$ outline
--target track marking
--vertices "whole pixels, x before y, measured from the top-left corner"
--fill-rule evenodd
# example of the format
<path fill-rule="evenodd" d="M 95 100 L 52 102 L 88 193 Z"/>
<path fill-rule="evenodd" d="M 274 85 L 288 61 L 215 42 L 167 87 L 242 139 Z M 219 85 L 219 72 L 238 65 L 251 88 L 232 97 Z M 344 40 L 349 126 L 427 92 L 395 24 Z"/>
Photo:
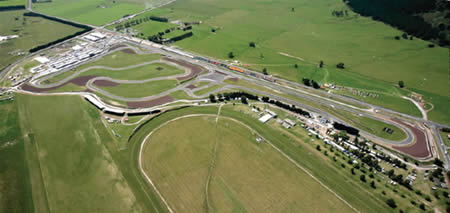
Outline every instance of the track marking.
<path fill-rule="evenodd" d="M 142 167 L 142 151 L 144 146 L 148 139 L 153 133 L 169 123 L 177 120 L 190 117 L 207 116 L 207 117 L 216 116 L 216 120 L 219 116 L 220 108 L 219 109 L 218 115 L 204 114 L 195 114 L 187 115 L 175 118 L 171 120 L 167 121 L 156 128 L 149 133 L 144 139 L 140 147 L 139 156 L 139 169 L 144 176 L 151 185 L 171 213 L 175 212 L 172 210 L 167 202 L 158 190 L 152 181 L 149 177 L 144 171 Z M 318 179 L 311 173 L 308 170 L 301 166 L 294 160 L 274 145 L 259 134 L 265 141 L 292 163 L 298 168 L 305 172 L 309 176 L 312 178 L 327 190 L 332 193 L 336 197 L 343 202 L 353 210 L 358 213 L 361 212 L 358 210 L 349 203 L 339 195 Z M 222 117 L 236 122 L 244 126 L 253 132 L 258 133 L 256 131 L 244 123 L 233 118 L 227 117 Z"/>

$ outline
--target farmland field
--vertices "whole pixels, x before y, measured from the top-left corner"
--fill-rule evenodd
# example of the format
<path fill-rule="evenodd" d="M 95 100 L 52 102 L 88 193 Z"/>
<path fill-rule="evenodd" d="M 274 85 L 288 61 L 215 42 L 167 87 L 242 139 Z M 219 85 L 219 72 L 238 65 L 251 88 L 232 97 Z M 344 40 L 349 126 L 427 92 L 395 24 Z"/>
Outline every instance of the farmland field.
<path fill-rule="evenodd" d="M 19 6 L 21 5 L 26 6 L 27 2 L 27 0 L 2 0 L 4 1 L 0 1 L 0 7 L 11 6 Z"/>
<path fill-rule="evenodd" d="M 26 163 L 24 140 L 20 126 L 18 105 L 16 101 L 4 101 L 0 103 L 0 130 L 0 212 L 33 212 L 33 202 L 31 198 L 31 191 L 30 182 L 28 174 L 28 167 Z"/>
<path fill-rule="evenodd" d="M 0 70 L 1 70 L 10 64 L 23 57 L 23 55 L 19 55 L 20 52 L 28 53 L 28 50 L 32 48 L 61 38 L 82 30 L 68 25 L 67 25 L 37 17 L 23 17 L 24 11 L 7 11 L 3 12 L 0 12 L 0 35 L 17 35 L 20 37 L 0 43 Z M 52 33 L 48 33 L 50 30 Z"/>
<path fill-rule="evenodd" d="M 357 209 L 363 212 L 392 212 L 385 204 L 382 197 L 377 197 L 381 190 L 377 190 L 372 193 L 370 187 L 359 183 L 354 178 L 350 178 L 348 170 L 333 166 L 330 162 L 318 155 L 311 154 L 316 150 L 303 142 L 293 142 L 286 134 L 274 129 L 266 127 L 267 125 L 260 123 L 254 118 L 240 112 L 232 106 L 228 105 L 223 107 L 221 111 L 221 115 L 239 120 L 249 126 L 268 140 L 299 164 L 312 173 L 317 178 L 341 196 L 348 202 Z M 195 114 L 217 114 L 217 107 L 195 107 L 176 110 L 162 114 L 161 116 L 156 117 L 141 127 L 137 133 L 131 138 L 132 150 L 139 150 L 139 145 L 146 136 L 151 131 L 167 121 L 184 115 Z M 245 138 L 244 142 L 249 140 L 254 141 L 255 139 L 252 135 L 252 138 Z M 175 153 L 169 151 L 165 153 L 168 156 Z M 407 206 L 408 201 L 402 202 Z M 154 143 L 152 139 L 151 142 L 145 146 Z M 238 131 L 238 135 L 243 135 Z M 139 151 L 133 151 L 134 154 Z M 155 174 L 149 173 L 150 176 Z M 244 131 L 241 127 L 240 131 Z M 172 134 L 173 137 L 178 137 Z"/>
<path fill-rule="evenodd" d="M 46 3 L 35 3 L 32 5 L 33 9 L 48 15 L 56 16 L 83 23 L 100 26 L 119 19 L 126 15 L 137 13 L 145 9 L 160 5 L 167 1 L 163 0 L 122 0 L 118 1 L 110 0 L 79 0 L 75 1 L 67 0 L 53 0 L 52 2 Z"/>
<path fill-rule="evenodd" d="M 220 212 L 241 211 L 257 212 L 290 211 L 298 210 L 305 211 L 316 211 L 349 212 L 351 209 L 320 185 L 313 179 L 296 167 L 268 144 L 264 143 L 256 143 L 254 134 L 245 127 L 231 120 L 220 118 L 216 127 L 215 117 L 198 117 L 196 118 L 185 118 L 168 124 L 156 132 L 150 137 L 147 145 L 144 150 L 144 169 L 152 177 L 163 194 L 173 205 L 175 211 L 192 212 L 201 212 L 205 207 L 205 185 L 207 181 L 209 167 L 215 156 L 215 163 L 212 173 L 208 194 L 210 202 L 210 208 Z M 213 154 L 215 143 L 217 143 L 217 152 Z M 200 128 L 204 134 L 197 134 Z M 303 205 L 306 201 L 307 205 Z"/>
<path fill-rule="evenodd" d="M 95 108 L 90 105 L 79 97 L 56 96 L 48 97 L 38 97 L 19 95 L 17 98 L 21 115 L 22 134 L 29 134 L 33 136 L 28 150 L 35 150 L 33 161 L 39 164 L 33 164 L 32 170 L 41 174 L 42 180 L 32 179 L 32 187 L 41 184 L 44 189 L 33 191 L 33 199 L 47 199 L 43 203 L 35 202 L 35 208 L 41 209 L 47 204 L 49 210 L 57 212 L 144 212 L 144 205 L 136 200 L 134 191 L 130 189 L 127 181 L 122 174 L 105 145 L 113 141 L 101 123 L 99 115 Z M 44 192 L 39 196 L 34 193 Z"/>
<path fill-rule="evenodd" d="M 355 14 L 341 1 L 326 0 L 312 1 L 301 0 L 297 1 L 237 1 L 181 0 L 155 11 L 166 11 L 161 14 L 171 20 L 202 21 L 200 25 L 194 25 L 194 36 L 174 44 L 188 50 L 226 60 L 229 52 L 233 52 L 235 56 L 234 60 L 238 60 L 250 68 L 261 71 L 265 66 L 269 73 L 286 79 L 300 82 L 303 76 L 322 83 L 330 83 L 362 89 L 391 93 L 398 81 L 403 80 L 409 89 L 416 89 L 426 92 L 429 98 L 439 95 L 450 102 L 448 80 L 448 49 L 440 47 L 428 48 L 428 42 L 416 38 L 395 40 L 402 32 L 384 24 Z M 347 10 L 349 15 L 339 18 L 331 15 L 333 10 Z M 446 112 L 446 106 L 437 101 L 435 111 Z M 336 69 L 336 64 L 341 62 L 345 64 L 345 70 Z M 431 116 L 433 120 L 447 121 L 439 116 Z M 321 69 L 317 67 L 320 60 L 324 61 L 325 66 Z M 248 47 L 251 41 L 256 42 L 256 48 Z M 211 32 L 212 28 L 217 29 L 215 33 Z M 293 65 L 298 63 L 298 69 Z"/>

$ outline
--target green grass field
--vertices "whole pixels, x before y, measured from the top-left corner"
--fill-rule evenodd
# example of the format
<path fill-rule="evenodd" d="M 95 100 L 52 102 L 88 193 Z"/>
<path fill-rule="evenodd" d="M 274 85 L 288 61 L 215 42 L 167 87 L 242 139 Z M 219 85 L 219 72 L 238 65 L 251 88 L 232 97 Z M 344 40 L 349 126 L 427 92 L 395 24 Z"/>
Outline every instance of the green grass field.
<path fill-rule="evenodd" d="M 349 169 L 342 169 L 329 159 L 323 157 L 320 153 L 316 156 L 315 145 L 304 144 L 303 139 L 294 140 L 284 132 L 277 129 L 268 128 L 268 126 L 258 122 L 257 119 L 243 113 L 231 106 L 226 106 L 222 108 L 221 115 L 239 120 L 249 126 L 271 142 L 295 161 L 309 171 L 321 181 L 336 192 L 356 208 L 362 212 L 397 212 L 388 208 L 384 201 L 387 197 L 381 194 L 381 188 L 373 192 L 367 184 L 361 184 L 357 178 L 351 178 Z M 191 114 L 217 114 L 217 107 L 193 107 L 168 112 L 161 115 L 144 124 L 133 136 L 130 141 L 131 148 L 134 158 L 137 154 L 140 142 L 144 139 L 149 132 L 163 123 L 174 118 Z M 397 201 L 400 201 L 400 196 L 393 194 Z M 402 201 L 402 206 L 409 203 L 405 198 L 405 202 Z M 308 136 L 302 136 L 303 138 Z"/>
<path fill-rule="evenodd" d="M 300 81 L 304 77 L 323 83 L 330 83 L 363 89 L 388 92 L 402 79 L 407 87 L 425 91 L 430 98 L 440 95 L 444 96 L 446 102 L 450 101 L 448 81 L 448 49 L 439 47 L 427 48 L 428 42 L 415 38 L 411 40 L 395 40 L 394 37 L 403 33 L 380 22 L 356 15 L 341 2 L 329 0 L 309 1 L 261 1 L 257 0 L 247 1 L 233 0 L 229 1 L 181 0 L 160 9 L 163 15 L 173 20 L 194 21 L 203 21 L 199 26 L 194 26 L 194 37 L 173 44 L 197 53 L 225 59 L 231 50 L 236 57 L 232 60 L 239 60 L 250 68 L 261 71 L 265 66 L 271 74 L 295 81 Z M 333 10 L 349 10 L 349 17 L 338 18 L 331 15 Z M 342 70 L 334 68 L 338 62 L 344 62 L 346 69 Z M 437 104 L 436 111 L 446 112 L 446 106 Z M 321 59 L 326 64 L 323 69 L 316 68 Z M 250 41 L 256 42 L 256 48 L 249 48 Z M 445 120 L 433 115 L 434 120 L 444 122 Z M 211 32 L 212 27 L 217 29 L 216 33 Z M 294 64 L 298 64 L 298 69 L 294 68 Z M 279 53 L 291 55 L 286 56 Z"/>
<path fill-rule="evenodd" d="M 45 194 L 48 203 L 48 207 L 51 211 L 62 212 L 90 212 L 94 211 L 109 212 L 126 212 L 143 211 L 142 203 L 137 202 L 135 195 L 128 185 L 127 181 L 121 173 L 104 144 L 114 141 L 105 130 L 99 119 L 99 115 L 95 108 L 91 106 L 81 98 L 68 96 L 36 97 L 20 95 L 18 99 L 21 116 L 26 116 L 26 119 L 22 119 L 22 124 L 26 129 L 23 134 L 33 134 L 32 147 L 36 149 L 36 157 L 35 161 L 39 162 Z"/>
<path fill-rule="evenodd" d="M 0 7 L 11 6 L 18 6 L 22 5 L 26 6 L 27 5 L 27 1 L 25 0 L 2 0 L 4 1 L 0 1 Z"/>
<path fill-rule="evenodd" d="M 215 84 L 217 85 L 213 85 L 209 87 L 199 90 L 194 92 L 194 94 L 200 96 L 211 93 L 212 92 L 215 90 L 223 87 L 223 85 L 221 85 Z"/>
<path fill-rule="evenodd" d="M 48 15 L 56 16 L 84 23 L 100 26 L 119 19 L 126 15 L 133 14 L 148 8 L 159 5 L 165 2 L 165 0 L 103 0 L 81 0 L 77 1 L 63 0 L 54 0 L 49 3 L 36 3 L 32 5 L 33 9 Z"/>
<path fill-rule="evenodd" d="M 121 84 L 117 86 L 111 87 L 103 87 L 102 89 L 114 95 L 117 95 L 122 97 L 133 98 L 138 98 L 156 95 L 160 93 L 168 90 L 175 87 L 178 82 L 175 80 L 161 80 L 157 81 L 153 81 L 145 83 L 139 84 Z"/>
<path fill-rule="evenodd" d="M 27 54 L 29 49 L 61 38 L 81 30 L 81 29 L 37 17 L 24 17 L 23 15 L 24 11 L 5 11 L 0 13 L 0 35 L 17 35 L 20 37 L 0 43 L 0 71 L 4 68 L 23 57 L 23 55 L 18 55 L 18 53 L 24 52 Z M 53 33 L 48 33 L 50 31 Z"/>
<path fill-rule="evenodd" d="M 344 120 L 354 127 L 372 134 L 376 136 L 394 141 L 400 141 L 406 138 L 406 133 L 396 126 L 377 120 L 368 117 L 356 115 L 345 111 L 333 109 L 334 110 L 330 110 L 331 113 L 339 118 Z M 385 127 L 392 129 L 394 131 L 391 135 L 383 131 Z"/>
<path fill-rule="evenodd" d="M 166 64 L 160 63 L 154 63 L 156 64 L 151 64 L 136 68 L 124 70 L 119 70 L 97 69 L 90 70 L 80 75 L 81 76 L 91 75 L 109 77 L 113 79 L 124 80 L 141 80 L 160 77 L 164 77 L 171 76 L 184 73 L 184 71 Z"/>
<path fill-rule="evenodd" d="M 20 125 L 19 113 L 17 101 L 5 101 L 0 103 L 0 183 L 0 212 L 33 212 L 33 203 L 31 195 L 31 187 L 28 172 L 28 168 L 25 157 L 25 150 L 24 141 Z"/>
<path fill-rule="evenodd" d="M 81 70 L 94 66 L 102 66 L 114 68 L 121 68 L 146 62 L 153 61 L 161 58 L 161 56 L 157 54 L 140 55 L 136 54 L 131 54 L 125 53 L 121 51 L 117 51 L 99 59 L 83 65 L 71 70 L 64 72 L 53 77 L 41 83 L 49 84 L 58 82 Z M 141 69 L 137 68 L 132 70 L 139 71 Z M 124 76 L 117 76 L 122 78 Z M 90 70 L 86 72 L 91 72 Z M 81 75 L 85 75 L 84 73 Z"/>
<path fill-rule="evenodd" d="M 446 146 L 450 146 L 450 138 L 449 140 L 448 136 L 450 133 L 445 132 L 441 131 L 439 131 L 441 137 Z"/>
<path fill-rule="evenodd" d="M 219 212 L 265 212 L 314 211 L 351 212 L 350 208 L 305 173 L 296 167 L 268 144 L 264 143 L 258 144 L 252 132 L 244 126 L 228 119 L 220 119 L 216 127 L 215 117 L 200 117 L 196 118 L 185 118 L 167 125 L 155 132 L 149 140 L 144 150 L 144 168 L 159 189 L 173 206 L 175 211 L 194 212 L 203 212 L 205 207 L 205 187 L 208 175 L 208 169 L 215 156 L 215 160 L 208 192 L 210 208 Z M 218 143 L 216 153 L 212 154 L 215 143 Z M 202 129 L 202 134 L 198 134 L 198 129 Z"/>

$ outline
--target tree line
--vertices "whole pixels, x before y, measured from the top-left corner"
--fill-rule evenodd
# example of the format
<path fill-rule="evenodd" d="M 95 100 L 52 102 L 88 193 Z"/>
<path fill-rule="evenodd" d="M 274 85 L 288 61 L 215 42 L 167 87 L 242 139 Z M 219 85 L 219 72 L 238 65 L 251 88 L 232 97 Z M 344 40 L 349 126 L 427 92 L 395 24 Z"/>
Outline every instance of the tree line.
<path fill-rule="evenodd" d="M 32 12 L 28 12 L 23 14 L 23 16 L 34 17 L 39 17 L 71 26 L 83 29 L 83 30 L 76 32 L 75 33 L 45 44 L 37 46 L 29 50 L 30 53 L 36 52 L 42 49 L 44 49 L 48 47 L 65 41 L 90 31 L 92 30 L 92 28 L 88 26 L 64 20 L 59 19 L 54 17 L 50 17 L 45 15 Z"/>
<path fill-rule="evenodd" d="M 0 7 L 0 11 L 4 11 L 19 10 L 23 10 L 27 8 L 23 5 L 16 5 L 14 6 L 6 6 Z"/>
<path fill-rule="evenodd" d="M 290 111 L 296 113 L 305 117 L 311 117 L 310 113 L 302 109 L 298 108 L 297 109 L 295 105 L 292 105 L 286 104 L 277 100 L 273 100 L 268 97 L 262 97 L 262 101 L 266 103 L 269 103 L 275 105 L 279 107 Z"/>
<path fill-rule="evenodd" d="M 168 22 L 168 18 L 162 17 L 151 16 L 147 16 L 142 18 L 136 19 L 134 19 L 126 22 L 122 24 L 119 24 L 115 26 L 115 30 L 118 31 L 123 30 L 123 29 L 138 25 L 144 22 L 153 21 L 164 22 Z"/>
<path fill-rule="evenodd" d="M 427 40 L 431 40 L 438 39 L 441 46 L 449 45 L 449 41 L 447 37 L 439 27 L 434 27 L 417 14 L 435 11 L 438 0 L 398 0 L 394 1 L 388 0 L 379 0 L 375 1 L 371 0 L 346 0 L 345 2 L 356 12 L 363 16 L 367 16 L 371 17 L 375 20 L 381 21 L 417 37 Z"/>
<path fill-rule="evenodd" d="M 346 125 L 336 122 L 334 122 L 333 125 L 334 128 L 338 130 L 342 130 L 347 132 L 347 133 L 355 136 L 359 136 L 359 130 L 355 128 L 350 126 L 346 126 Z"/>

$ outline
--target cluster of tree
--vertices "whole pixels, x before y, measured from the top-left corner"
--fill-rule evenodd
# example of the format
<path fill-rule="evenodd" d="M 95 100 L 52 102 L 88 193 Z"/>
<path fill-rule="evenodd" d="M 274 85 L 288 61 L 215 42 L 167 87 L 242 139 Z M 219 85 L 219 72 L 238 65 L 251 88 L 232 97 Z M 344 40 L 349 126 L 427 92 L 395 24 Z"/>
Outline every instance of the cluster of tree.
<path fill-rule="evenodd" d="M 266 103 L 269 103 L 277 106 L 290 111 L 293 112 L 294 112 L 305 117 L 310 117 L 310 113 L 302 109 L 294 107 L 296 106 L 294 105 L 289 105 L 276 100 L 273 100 L 268 97 L 262 97 L 262 101 Z"/>
<path fill-rule="evenodd" d="M 334 122 L 333 125 L 334 128 L 338 130 L 342 130 L 347 132 L 347 133 L 355 136 L 359 136 L 359 130 L 353 127 L 344 125 L 345 124 L 341 124 L 337 122 Z"/>
<path fill-rule="evenodd" d="M 53 21 L 73 26 L 79 28 L 84 29 L 75 33 L 56 40 L 50 42 L 46 44 L 40 45 L 29 50 L 30 53 L 33 53 L 59 43 L 63 42 L 67 40 L 75 37 L 79 35 L 83 34 L 92 30 L 92 28 L 88 26 L 75 23 L 69 21 L 63 20 L 53 17 L 51 17 L 44 15 L 32 12 L 28 12 L 23 14 L 24 16 L 35 17 L 40 17 Z"/>
<path fill-rule="evenodd" d="M 303 78 L 302 80 L 304 85 L 309 87 L 313 87 L 315 89 L 319 89 L 320 87 L 320 85 L 316 82 L 313 80 L 311 80 L 307 78 Z"/>
<path fill-rule="evenodd" d="M 396 36 L 394 37 L 396 40 L 400 40 L 402 38 L 406 40 L 406 39 L 413 40 L 413 36 L 409 36 L 409 37 L 408 39 L 408 34 L 407 33 L 403 33 L 401 37 L 400 36 Z"/>
<path fill-rule="evenodd" d="M 441 131 L 448 133 L 450 133 L 450 128 L 442 128 Z"/>
<path fill-rule="evenodd" d="M 340 69 L 345 69 L 344 65 L 345 64 L 341 62 L 342 63 L 339 63 L 335 66 Z"/>
<path fill-rule="evenodd" d="M 233 100 L 231 99 L 241 98 L 241 101 L 245 104 L 247 104 L 247 99 L 250 100 L 255 100 L 255 101 L 259 100 L 259 97 L 256 95 L 251 94 L 244 92 L 239 91 L 239 92 L 224 93 L 222 94 L 219 93 L 217 96 L 218 100 L 215 98 L 217 97 L 212 94 L 210 94 L 209 98 L 212 103 L 219 101 L 219 102 L 228 101 Z"/>
<path fill-rule="evenodd" d="M 256 47 L 256 43 L 254 42 L 250 42 L 249 45 L 249 47 L 251 47 L 255 48 Z"/>
<path fill-rule="evenodd" d="M 193 32 L 190 32 L 183 34 L 179 36 L 174 37 L 169 40 L 169 42 L 174 42 L 182 40 L 186 38 L 192 37 L 193 36 Z"/>
<path fill-rule="evenodd" d="M 92 28 L 86 25 L 84 25 L 68 21 L 53 17 L 47 16 L 45 15 L 32 12 L 26 12 L 28 13 L 24 13 L 23 16 L 34 17 L 38 17 L 45 18 L 45 19 L 57 22 L 68 25 L 79 28 L 92 30 Z"/>
<path fill-rule="evenodd" d="M 444 32 L 445 25 L 441 31 L 441 27 L 433 27 L 433 25 L 425 20 L 420 14 L 428 12 L 433 12 L 439 10 L 449 10 L 445 7 L 445 1 L 439 0 L 398 0 L 394 1 L 388 0 L 379 0 L 375 1 L 371 0 L 347 0 L 346 3 L 356 12 L 364 16 L 369 16 L 376 20 L 384 22 L 417 37 L 427 40 L 438 39 L 441 46 L 449 45 L 449 39 Z M 444 5 L 439 7 L 436 5 Z"/>
<path fill-rule="evenodd" d="M 341 17 L 348 16 L 348 12 L 347 10 L 343 10 L 337 11 L 339 10 L 333 10 L 332 12 L 332 16 Z"/>
<path fill-rule="evenodd" d="M 412 190 L 412 186 L 411 186 L 409 181 L 403 179 L 403 175 L 401 174 L 396 175 L 393 169 L 390 169 L 386 174 L 390 179 L 405 187 L 410 190 Z"/>
<path fill-rule="evenodd" d="M 145 17 L 128 21 L 122 24 L 117 25 L 115 28 L 116 31 L 119 31 L 124 29 L 127 28 L 138 25 L 142 23 L 147 22 L 152 20 L 153 21 L 168 22 L 168 20 L 167 18 L 151 16 L 147 16 Z M 164 21 L 159 21 L 161 20 L 166 20 Z M 128 15 L 124 16 L 125 17 Z"/>
<path fill-rule="evenodd" d="M 18 10 L 22 10 L 26 9 L 24 5 L 17 5 L 15 6 L 6 6 L 0 7 L 0 11 L 5 11 Z"/>
<path fill-rule="evenodd" d="M 168 22 L 168 18 L 163 17 L 151 16 L 148 18 L 154 21 L 163 22 Z"/>
<path fill-rule="evenodd" d="M 436 158 L 435 158 L 433 162 L 433 163 L 439 167 L 443 167 L 443 163 L 444 164 L 440 159 Z"/>
<path fill-rule="evenodd" d="M 333 141 L 339 141 L 339 137 L 340 138 L 345 141 L 349 139 L 350 138 L 345 131 L 341 131 L 337 134 L 334 134 L 330 136 L 335 140 Z"/>
<path fill-rule="evenodd" d="M 439 167 L 438 169 L 434 170 L 431 174 L 429 178 L 432 182 L 433 180 L 433 178 L 437 178 L 438 179 L 442 182 L 445 182 L 445 178 L 443 174 L 443 169 Z"/>
<path fill-rule="evenodd" d="M 150 41 L 160 44 L 166 43 L 170 43 L 182 40 L 186 38 L 191 37 L 193 36 L 193 32 L 188 32 L 179 36 L 174 37 L 169 39 L 164 39 L 162 36 L 167 32 L 159 32 L 158 34 L 150 36 L 147 39 Z"/>
<path fill-rule="evenodd" d="M 386 199 L 386 204 L 392 208 L 396 208 L 397 206 L 396 201 L 391 198 L 387 200 Z"/>

